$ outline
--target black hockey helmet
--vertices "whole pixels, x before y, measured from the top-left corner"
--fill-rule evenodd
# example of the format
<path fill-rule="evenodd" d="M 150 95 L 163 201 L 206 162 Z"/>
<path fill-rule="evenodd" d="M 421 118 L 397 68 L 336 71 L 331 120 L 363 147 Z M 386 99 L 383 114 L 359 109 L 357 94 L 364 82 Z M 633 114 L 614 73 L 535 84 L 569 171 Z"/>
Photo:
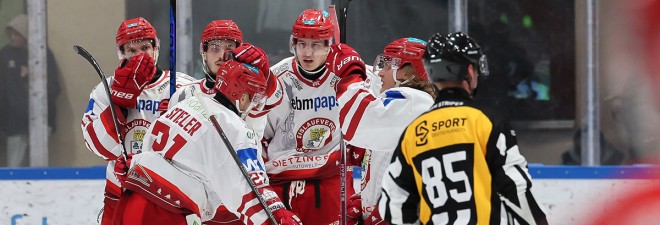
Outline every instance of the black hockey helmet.
<path fill-rule="evenodd" d="M 434 34 L 430 39 L 426 47 L 426 52 L 424 56 L 424 62 L 427 73 L 431 81 L 435 82 L 446 81 L 455 81 L 468 80 L 468 68 L 470 64 L 477 70 L 478 76 L 487 76 L 488 72 L 486 56 L 482 52 L 480 47 L 475 41 L 465 34 L 461 32 L 455 32 L 444 36 L 439 33 Z"/>

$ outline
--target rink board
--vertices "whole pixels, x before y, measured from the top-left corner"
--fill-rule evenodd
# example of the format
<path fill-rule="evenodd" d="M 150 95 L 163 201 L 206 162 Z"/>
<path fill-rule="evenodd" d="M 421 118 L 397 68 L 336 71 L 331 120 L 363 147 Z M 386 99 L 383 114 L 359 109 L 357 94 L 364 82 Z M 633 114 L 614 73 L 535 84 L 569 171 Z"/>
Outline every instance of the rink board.
<path fill-rule="evenodd" d="M 0 168 L 0 193 L 2 197 L 0 203 L 0 224 L 17 225 L 58 225 L 97 224 L 97 216 L 102 208 L 105 166 L 84 168 Z M 551 224 L 584 224 L 585 219 L 593 218 L 605 206 L 615 204 L 623 198 L 618 192 L 629 192 L 647 185 L 657 184 L 660 180 L 641 178 L 642 177 L 659 177 L 660 167 L 641 166 L 621 167 L 578 167 L 530 165 L 528 170 L 534 179 L 533 191 L 538 200 L 545 208 Z"/>

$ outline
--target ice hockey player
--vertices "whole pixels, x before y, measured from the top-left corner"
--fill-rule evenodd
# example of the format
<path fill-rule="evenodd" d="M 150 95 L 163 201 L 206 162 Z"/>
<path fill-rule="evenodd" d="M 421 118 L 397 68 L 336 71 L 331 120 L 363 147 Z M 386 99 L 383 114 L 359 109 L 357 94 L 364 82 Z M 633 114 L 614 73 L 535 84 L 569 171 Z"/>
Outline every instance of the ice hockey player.
<path fill-rule="evenodd" d="M 116 38 L 117 52 L 120 63 L 113 76 L 108 79 L 112 95 L 110 99 L 101 83 L 92 90 L 87 108 L 83 116 L 81 125 L 84 143 L 88 149 L 102 158 L 109 161 L 106 173 L 106 181 L 104 207 L 101 224 L 112 224 L 111 220 L 116 204 L 121 193 L 121 189 L 117 180 L 113 173 L 114 161 L 121 155 L 122 147 L 114 126 L 112 115 L 108 104 L 112 100 L 115 106 L 119 123 L 119 128 L 125 138 L 124 147 L 130 153 L 139 153 L 142 149 L 142 141 L 148 127 L 162 113 L 158 111 L 159 105 L 165 100 L 169 99 L 171 71 L 165 71 L 158 68 L 155 64 L 159 53 L 159 40 L 153 26 L 143 17 L 125 20 L 119 27 Z M 176 85 L 191 83 L 194 79 L 182 73 L 176 73 L 178 84 Z"/>
<path fill-rule="evenodd" d="M 231 20 L 214 20 L 209 23 L 203 31 L 201 35 L 199 50 L 202 57 L 203 69 L 206 78 L 200 80 L 193 85 L 186 86 L 178 90 L 172 97 L 172 104 L 195 95 L 201 93 L 211 96 L 215 94 L 214 88 L 215 80 L 215 72 L 226 60 L 226 52 L 232 52 L 237 61 L 247 63 L 259 68 L 262 74 L 266 76 L 267 84 L 266 95 L 267 99 L 266 104 L 263 109 L 252 111 L 248 114 L 243 115 L 247 123 L 253 127 L 260 141 L 263 134 L 266 120 L 265 116 L 271 108 L 281 103 L 282 99 L 281 89 L 279 89 L 277 80 L 270 70 L 267 55 L 262 49 L 251 44 L 243 42 L 243 35 L 237 24 Z"/>
<path fill-rule="evenodd" d="M 233 159 L 226 144 L 230 144 L 264 199 L 280 225 L 293 225 L 302 224 L 296 215 L 287 210 L 276 194 L 269 185 L 269 180 L 264 170 L 261 147 L 253 130 L 242 120 L 240 116 L 265 103 L 264 95 L 266 87 L 265 79 L 258 69 L 250 65 L 230 60 L 220 65 L 214 88 L 216 92 L 215 96 L 199 95 L 184 99 L 155 121 L 152 127 L 147 131 L 144 147 L 153 150 L 134 155 L 129 162 L 118 160 L 116 170 L 126 191 L 122 194 L 115 216 L 115 224 L 177 224 L 186 225 L 186 215 L 191 214 L 199 216 L 204 223 L 219 224 L 212 220 L 218 207 L 222 204 L 239 218 L 242 224 L 271 224 L 262 206 L 258 201 L 248 182 Z M 229 142 L 225 143 L 209 118 L 214 115 Z M 131 166 L 127 176 L 122 174 L 125 170 L 120 165 Z"/>
<path fill-rule="evenodd" d="M 270 68 L 276 74 L 284 92 L 284 103 L 273 108 L 268 115 L 268 121 L 264 134 L 264 138 L 268 144 L 266 168 L 275 190 L 291 210 L 298 215 L 305 224 L 338 224 L 340 208 L 340 187 L 341 183 L 338 164 L 341 137 L 339 123 L 340 116 L 339 107 L 334 88 L 339 78 L 335 74 L 344 70 L 326 67 L 326 60 L 329 60 L 330 46 L 333 42 L 333 26 L 327 12 L 320 10 L 308 10 L 301 13 L 294 23 L 290 40 L 290 49 L 295 55 L 285 59 Z M 348 197 L 353 195 L 352 180 L 349 173 L 346 189 Z"/>
<path fill-rule="evenodd" d="M 342 113 L 346 111 L 346 119 L 341 121 L 345 139 L 351 147 L 349 156 L 353 164 L 361 164 L 362 174 L 360 194 L 352 196 L 349 205 L 349 213 L 353 214 L 361 211 L 364 224 L 386 224 L 378 214 L 376 207 L 381 191 L 382 178 L 398 142 L 400 135 L 409 123 L 423 113 L 430 109 L 433 104 L 435 94 L 424 68 L 422 57 L 425 51 L 426 42 L 416 38 L 401 38 L 394 41 L 385 47 L 382 54 L 377 57 L 373 66 L 374 72 L 380 76 L 382 83 L 380 95 L 371 94 L 368 89 L 364 86 L 362 77 L 356 74 L 342 78 L 338 83 L 337 94 Z"/>
<path fill-rule="evenodd" d="M 436 34 L 429 40 L 424 57 L 428 75 L 437 89 L 435 103 L 430 111 L 418 117 L 404 131 L 383 179 L 381 196 L 378 206 L 380 215 L 391 224 L 502 224 L 548 224 L 544 213 L 533 196 L 531 190 L 531 178 L 527 171 L 527 162 L 518 149 L 515 133 L 506 121 L 495 112 L 482 106 L 472 100 L 478 84 L 478 77 L 487 75 L 486 59 L 477 43 L 466 35 L 460 32 L 444 35 Z M 502 203 L 508 216 L 501 217 Z"/>
<path fill-rule="evenodd" d="M 191 85 L 184 86 L 177 91 L 172 97 L 170 106 L 173 106 L 179 102 L 191 97 L 198 95 L 205 95 L 212 98 L 217 92 L 214 88 L 216 72 L 221 65 L 227 60 L 225 57 L 227 52 L 233 52 L 236 61 L 247 63 L 256 66 L 265 77 L 267 81 L 266 95 L 267 99 L 263 109 L 257 109 L 249 111 L 249 113 L 242 114 L 247 124 L 251 126 L 257 136 L 256 140 L 261 140 L 268 110 L 275 105 L 280 104 L 282 100 L 281 90 L 277 89 L 277 81 L 274 75 L 270 72 L 267 56 L 263 50 L 255 46 L 248 43 L 244 43 L 242 33 L 237 24 L 231 20 L 215 20 L 210 22 L 202 32 L 200 42 L 199 51 L 202 58 L 203 70 L 206 77 Z M 213 222 L 226 225 L 237 224 L 244 224 L 222 205 L 216 213 Z M 279 90 L 279 95 L 274 91 Z"/>

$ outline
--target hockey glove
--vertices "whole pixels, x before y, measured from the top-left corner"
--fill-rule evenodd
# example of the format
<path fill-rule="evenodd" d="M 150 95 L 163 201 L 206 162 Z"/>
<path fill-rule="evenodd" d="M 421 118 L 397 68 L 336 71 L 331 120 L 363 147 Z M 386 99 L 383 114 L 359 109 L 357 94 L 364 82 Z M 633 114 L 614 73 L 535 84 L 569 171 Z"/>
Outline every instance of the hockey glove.
<path fill-rule="evenodd" d="M 275 218 L 279 223 L 279 225 L 301 225 L 303 224 L 297 215 L 286 209 L 282 208 L 277 210 L 273 212 Z"/>
<path fill-rule="evenodd" d="M 361 195 L 359 194 L 355 194 L 349 198 L 347 207 L 349 208 L 347 210 L 347 214 L 348 220 L 352 221 L 348 224 L 358 224 L 362 219 L 362 206 Z"/>
<path fill-rule="evenodd" d="M 352 146 L 349 145 L 347 154 L 349 157 L 349 163 L 354 166 L 361 166 L 365 153 L 366 150 L 363 148 Z"/>
<path fill-rule="evenodd" d="M 297 225 L 302 223 L 298 217 L 294 214 L 286 209 L 284 205 L 278 196 L 273 190 L 270 186 L 265 186 L 258 189 L 262 197 L 265 201 L 268 208 L 274 214 L 276 221 L 278 221 L 280 225 Z M 251 179 L 255 180 L 254 175 Z M 255 182 L 258 187 L 259 183 Z"/>
<path fill-rule="evenodd" d="M 156 71 L 156 67 L 154 63 L 154 59 L 146 53 L 141 53 L 131 58 L 127 62 L 127 59 L 122 60 L 119 67 L 115 71 L 114 78 L 111 87 L 111 97 L 113 102 L 119 106 L 125 108 L 134 108 L 137 104 L 137 98 L 148 83 L 153 77 Z"/>
<path fill-rule="evenodd" d="M 267 81 L 266 95 L 270 97 L 273 95 L 277 87 L 277 77 L 270 71 L 270 67 L 269 60 L 266 53 L 260 48 L 248 43 L 244 43 L 232 51 L 236 60 L 239 62 L 250 64 L 258 68 L 261 73 L 263 74 Z"/>
<path fill-rule="evenodd" d="M 367 217 L 364 221 L 364 225 L 389 225 L 389 223 L 383 220 L 379 213 L 378 205 L 376 205 L 373 209 L 373 210 Z"/>
<path fill-rule="evenodd" d="M 364 80 L 366 79 L 366 74 L 365 65 L 360 56 L 353 48 L 345 44 L 333 44 L 326 60 L 326 65 L 334 74 L 340 78 L 344 78 L 353 75 L 357 75 Z"/>
<path fill-rule="evenodd" d="M 236 61 L 249 64 L 254 66 L 258 68 L 260 72 L 264 74 L 267 77 L 269 73 L 270 69 L 268 58 L 265 52 L 260 48 L 248 43 L 244 43 L 232 51 L 236 60 Z"/>
<path fill-rule="evenodd" d="M 120 183 L 123 187 L 123 183 L 126 181 L 128 173 L 127 173 L 130 167 L 130 164 L 132 159 L 133 153 L 129 154 L 128 154 L 126 159 L 122 156 L 118 157 L 115 161 L 114 172 L 113 172 Z"/>

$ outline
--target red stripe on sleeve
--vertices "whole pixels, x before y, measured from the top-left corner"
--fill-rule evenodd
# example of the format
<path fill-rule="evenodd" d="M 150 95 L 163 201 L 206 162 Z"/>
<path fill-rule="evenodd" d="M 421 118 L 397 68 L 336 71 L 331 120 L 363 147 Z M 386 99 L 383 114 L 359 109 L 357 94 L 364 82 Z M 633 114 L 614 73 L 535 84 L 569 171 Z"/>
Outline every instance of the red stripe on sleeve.
<path fill-rule="evenodd" d="M 355 113 L 351 119 L 348 129 L 345 136 L 344 137 L 345 140 L 350 141 L 354 136 L 356 130 L 363 115 L 365 111 L 367 106 L 373 101 L 375 101 L 375 97 L 372 95 L 367 95 L 362 99 L 358 108 Z"/>
<path fill-rule="evenodd" d="M 94 129 L 93 128 L 93 124 L 89 124 L 86 129 L 87 132 L 92 140 L 92 143 L 96 151 L 108 159 L 106 160 L 114 160 L 119 156 L 117 156 L 105 148 L 99 140 Z"/>
<path fill-rule="evenodd" d="M 256 196 L 252 191 L 249 193 L 244 195 L 241 201 L 240 207 L 239 207 L 237 211 L 239 212 L 239 213 L 243 211 L 243 209 L 245 206 L 245 204 L 251 200 L 256 198 Z"/>
<path fill-rule="evenodd" d="M 343 126 L 345 119 L 346 116 L 361 93 L 364 93 L 368 91 L 364 89 L 360 89 L 357 93 L 355 93 L 349 101 L 343 106 L 342 107 L 340 111 L 340 126 Z"/>
<path fill-rule="evenodd" d="M 263 208 L 260 203 L 254 205 L 249 208 L 248 209 L 245 214 L 248 218 L 250 218 L 255 214 L 263 210 Z M 248 224 L 253 224 L 255 223 L 248 219 Z"/>
<path fill-rule="evenodd" d="M 106 133 L 110 135 L 118 144 L 119 140 L 116 132 L 110 107 L 107 107 L 100 115 L 100 119 L 105 129 Z M 121 115 L 121 112 L 117 113 Z"/>

